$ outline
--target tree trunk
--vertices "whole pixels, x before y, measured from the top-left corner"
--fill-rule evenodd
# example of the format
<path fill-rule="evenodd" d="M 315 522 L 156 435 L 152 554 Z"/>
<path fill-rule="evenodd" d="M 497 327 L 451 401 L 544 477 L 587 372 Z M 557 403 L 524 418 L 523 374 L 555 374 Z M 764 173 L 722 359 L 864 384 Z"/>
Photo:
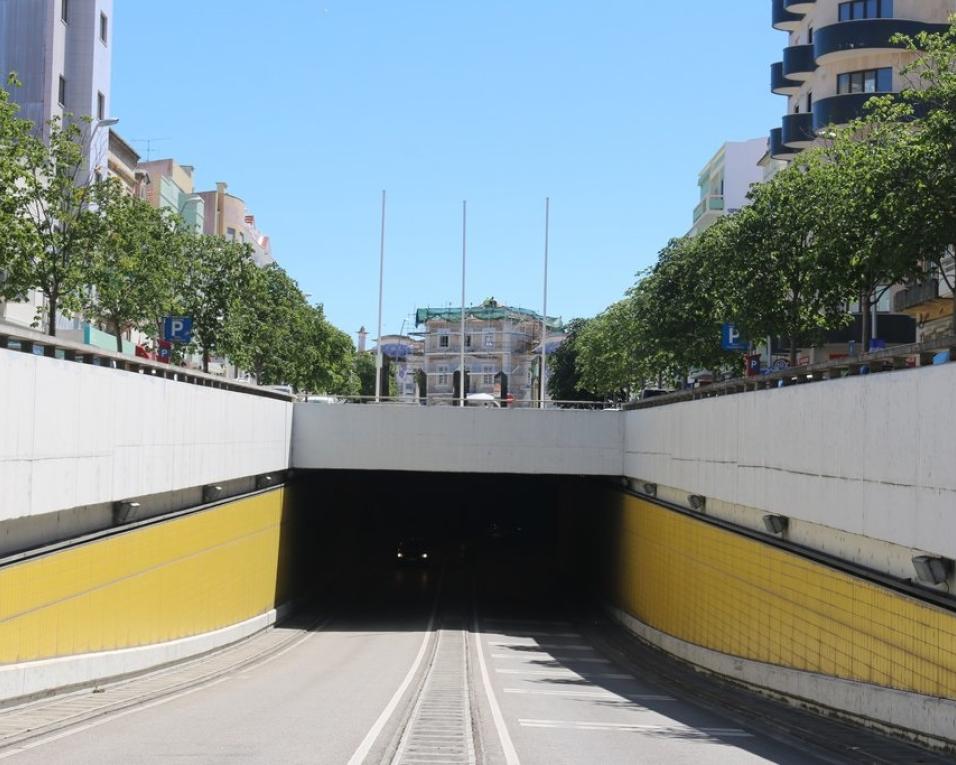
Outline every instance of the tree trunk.
<path fill-rule="evenodd" d="M 121 332 L 121 328 L 118 319 L 113 321 L 113 327 L 115 331 L 116 345 L 116 351 L 121 354 L 123 351 L 123 346 Z"/>
<path fill-rule="evenodd" d="M 798 350 L 797 345 L 798 341 L 798 337 L 796 333 L 791 333 L 789 340 L 790 347 L 789 352 L 789 364 L 790 368 L 796 367 L 798 358 L 797 356 Z"/>
<path fill-rule="evenodd" d="M 208 373 L 209 369 L 209 365 L 210 355 L 207 349 L 203 347 L 202 358 L 202 362 L 203 372 Z"/>
<path fill-rule="evenodd" d="M 47 334 L 52 337 L 56 337 L 56 318 L 58 299 L 56 292 L 47 297 L 49 302 L 47 315 L 48 323 Z"/>
<path fill-rule="evenodd" d="M 860 353 L 867 353 L 869 349 L 870 334 L 871 330 L 870 311 L 870 292 L 866 291 L 861 294 L 860 301 L 861 323 L 861 346 Z"/>

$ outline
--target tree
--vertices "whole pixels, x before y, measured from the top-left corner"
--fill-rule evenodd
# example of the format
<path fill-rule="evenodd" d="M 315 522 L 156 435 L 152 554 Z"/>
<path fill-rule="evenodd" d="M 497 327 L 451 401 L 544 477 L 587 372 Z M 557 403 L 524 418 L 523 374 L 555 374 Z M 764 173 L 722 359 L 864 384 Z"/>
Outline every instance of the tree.
<path fill-rule="evenodd" d="M 715 244 L 724 250 L 722 292 L 726 313 L 737 325 L 745 337 L 755 339 L 769 336 L 786 338 L 789 342 L 790 366 L 796 366 L 798 347 L 823 342 L 826 331 L 843 325 L 846 320 L 845 301 L 854 292 L 854 278 L 839 250 L 827 245 L 825 225 L 835 198 L 835 167 L 810 150 L 770 181 L 754 188 L 750 194 L 751 204 L 712 230 Z"/>
<path fill-rule="evenodd" d="M 355 380 L 354 387 L 355 395 L 366 397 L 374 396 L 375 392 L 376 360 L 374 353 L 367 352 L 355 353 L 353 360 L 353 373 Z"/>
<path fill-rule="evenodd" d="M 602 397 L 629 399 L 633 391 L 643 388 L 644 381 L 649 375 L 649 355 L 641 346 L 648 335 L 641 325 L 642 318 L 637 301 L 633 295 L 613 304 L 598 316 L 588 321 L 581 329 L 575 343 L 577 353 L 575 364 L 580 386 Z"/>
<path fill-rule="evenodd" d="M 349 335 L 331 324 L 326 318 L 322 305 L 308 306 L 309 316 L 309 331 L 306 336 L 307 344 L 306 362 L 302 379 L 303 384 L 308 390 L 333 394 L 346 394 L 351 393 L 354 346 Z"/>
<path fill-rule="evenodd" d="M 25 173 L 27 168 L 26 152 L 33 127 L 31 122 L 18 117 L 19 107 L 11 101 L 8 90 L 0 88 L 0 296 L 9 299 L 23 299 L 30 276 L 26 271 L 28 263 L 23 254 L 29 244 L 32 234 L 32 227 L 28 213 L 28 202 Z M 7 83 L 10 88 L 19 86 L 12 74 Z"/>
<path fill-rule="evenodd" d="M 228 330 L 244 296 L 254 265 L 251 260 L 251 249 L 248 245 L 230 242 L 216 236 L 179 232 L 179 249 L 183 258 L 183 265 L 175 292 L 177 312 L 193 318 L 193 345 L 201 352 L 203 371 L 207 373 L 212 354 L 223 353 L 229 356 L 241 355 L 241 339 Z"/>
<path fill-rule="evenodd" d="M 104 217 L 104 233 L 97 240 L 87 274 L 89 288 L 83 297 L 82 308 L 87 318 L 104 324 L 115 333 L 117 352 L 122 352 L 122 332 L 129 327 L 155 331 L 158 320 L 171 306 L 180 260 L 175 248 L 183 241 L 175 236 L 168 213 L 155 209 L 143 200 L 127 195 L 116 180 L 110 180 L 100 195 L 99 213 Z"/>
<path fill-rule="evenodd" d="M 13 199 L 5 202 L 26 224 L 15 227 L 16 263 L 0 286 L 0 296 L 19 300 L 31 289 L 40 289 L 46 300 L 47 333 L 55 337 L 57 313 L 71 315 L 82 308 L 89 280 L 90 258 L 104 232 L 104 219 L 96 207 L 107 192 L 106 183 L 97 179 L 87 164 L 85 132 L 90 133 L 90 120 L 83 121 L 85 131 L 72 120 L 66 123 L 55 117 L 49 124 L 49 139 L 46 145 L 34 130 L 25 135 L 14 125 L 14 131 L 20 146 L 18 157 L 23 169 Z"/>
<path fill-rule="evenodd" d="M 601 401 L 602 397 L 587 390 L 580 384 L 580 373 L 577 367 L 578 343 L 580 335 L 589 322 L 585 319 L 577 318 L 569 321 L 565 326 L 565 339 L 548 357 L 548 390 L 552 399 L 558 401 Z"/>

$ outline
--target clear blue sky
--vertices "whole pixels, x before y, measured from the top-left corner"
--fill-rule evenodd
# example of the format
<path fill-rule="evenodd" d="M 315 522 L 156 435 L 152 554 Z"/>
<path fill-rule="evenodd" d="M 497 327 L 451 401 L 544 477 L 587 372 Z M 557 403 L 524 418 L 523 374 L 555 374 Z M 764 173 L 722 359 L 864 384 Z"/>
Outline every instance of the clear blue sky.
<path fill-rule="evenodd" d="M 271 237 L 275 257 L 340 327 L 352 334 L 363 324 L 375 332 L 378 291 L 379 202 L 382 188 L 389 193 L 385 295 L 385 332 L 397 332 L 416 307 L 460 301 L 460 209 L 463 198 L 469 204 L 469 303 L 493 296 L 510 304 L 541 309 L 544 197 L 552 197 L 549 312 L 568 318 L 594 315 L 618 298 L 670 237 L 686 233 L 697 198 L 696 174 L 723 141 L 765 136 L 784 114 L 784 100 L 769 93 L 769 64 L 779 58 L 786 37 L 770 28 L 769 1 L 687 2 L 524 0 L 284 0 L 268 3 L 257 0 L 115 0 L 112 110 L 124 138 L 166 138 L 153 146 L 153 158 L 171 156 L 196 168 L 201 189 L 225 179 Z"/>

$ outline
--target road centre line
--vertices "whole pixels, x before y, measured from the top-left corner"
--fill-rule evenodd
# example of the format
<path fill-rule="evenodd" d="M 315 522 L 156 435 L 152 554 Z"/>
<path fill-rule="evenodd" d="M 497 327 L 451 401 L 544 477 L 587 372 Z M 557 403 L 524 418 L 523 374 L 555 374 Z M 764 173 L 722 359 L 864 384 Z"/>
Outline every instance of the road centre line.
<path fill-rule="evenodd" d="M 480 672 L 485 693 L 491 712 L 493 721 L 503 750 L 506 765 L 520 765 L 520 761 L 509 732 L 500 707 L 494 692 L 484 655 L 482 643 L 482 636 L 478 614 L 477 597 L 475 597 L 473 612 L 473 631 Z M 478 589 L 473 581 L 473 590 Z"/>
<path fill-rule="evenodd" d="M 414 661 L 402 682 L 359 746 L 348 761 L 348 765 L 361 765 L 365 760 L 388 721 L 391 717 L 411 683 L 423 660 L 428 646 L 432 636 L 444 579 L 444 570 L 442 570 L 432 608 L 421 645 Z"/>

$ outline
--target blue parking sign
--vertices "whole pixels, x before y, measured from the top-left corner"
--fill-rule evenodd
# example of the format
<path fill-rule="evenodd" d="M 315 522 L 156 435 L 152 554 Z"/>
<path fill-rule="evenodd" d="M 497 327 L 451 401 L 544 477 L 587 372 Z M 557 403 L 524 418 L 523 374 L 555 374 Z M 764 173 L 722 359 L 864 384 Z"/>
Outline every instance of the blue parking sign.
<path fill-rule="evenodd" d="M 193 319 L 190 317 L 164 317 L 164 339 L 171 342 L 183 344 L 191 343 Z"/>
<path fill-rule="evenodd" d="M 749 343 L 741 337 L 740 332 L 733 323 L 725 323 L 722 325 L 721 340 L 721 345 L 724 350 L 733 351 L 745 351 L 749 349 Z"/>

